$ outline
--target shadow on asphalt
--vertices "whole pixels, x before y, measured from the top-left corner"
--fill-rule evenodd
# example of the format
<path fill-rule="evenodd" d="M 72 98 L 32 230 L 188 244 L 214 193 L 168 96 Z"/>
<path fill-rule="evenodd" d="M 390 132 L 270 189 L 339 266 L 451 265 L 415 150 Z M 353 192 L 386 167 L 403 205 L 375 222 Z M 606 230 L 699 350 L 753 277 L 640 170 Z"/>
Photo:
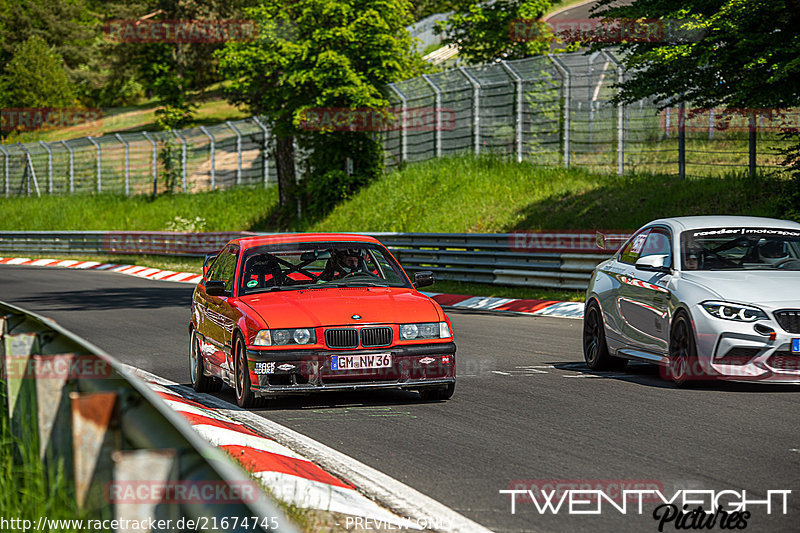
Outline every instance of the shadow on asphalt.
<path fill-rule="evenodd" d="M 679 388 L 673 383 L 661 377 L 659 368 L 655 365 L 630 361 L 624 371 L 592 371 L 584 362 L 571 362 L 550 362 L 555 368 L 577 374 L 582 374 L 599 378 L 612 379 L 650 387 L 693 391 L 703 391 L 761 393 L 765 392 L 800 393 L 800 385 L 726 381 L 722 380 L 709 380 L 693 382 L 685 388 Z"/>
<path fill-rule="evenodd" d="M 29 304 L 42 305 L 53 311 L 68 311 L 136 309 L 154 309 L 170 307 L 180 307 L 188 310 L 191 303 L 193 287 L 189 286 L 184 287 L 165 284 L 152 287 L 126 288 L 111 288 L 80 290 L 65 290 L 21 297 L 15 301 L 20 305 Z"/>

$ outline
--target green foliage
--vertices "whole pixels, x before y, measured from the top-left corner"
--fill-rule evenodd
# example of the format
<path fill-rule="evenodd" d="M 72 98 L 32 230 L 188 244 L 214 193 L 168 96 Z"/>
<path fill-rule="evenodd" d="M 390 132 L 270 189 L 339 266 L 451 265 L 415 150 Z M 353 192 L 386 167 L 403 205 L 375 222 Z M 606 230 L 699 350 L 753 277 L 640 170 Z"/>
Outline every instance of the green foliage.
<path fill-rule="evenodd" d="M 511 30 L 513 22 L 518 20 L 534 21 L 540 19 L 551 7 L 551 0 L 497 0 L 492 3 L 484 3 L 462 0 L 457 7 L 457 12 L 447 21 L 438 25 L 439 31 L 445 33 L 444 43 L 457 45 L 459 49 L 459 56 L 470 63 L 484 63 L 499 59 L 518 59 L 550 52 L 550 31 L 543 27 L 540 36 L 534 39 L 515 40 Z"/>
<path fill-rule="evenodd" d="M 599 0 L 597 11 L 608 17 L 655 19 L 683 22 L 672 27 L 679 34 L 671 39 L 663 39 L 659 42 L 633 42 L 622 44 L 621 49 L 628 76 L 622 88 L 621 99 L 629 103 L 649 96 L 664 106 L 681 99 L 702 107 L 721 106 L 751 108 L 779 108 L 796 106 L 800 101 L 800 41 L 797 30 L 800 20 L 800 4 L 795 0 L 686 0 L 679 2 L 664 0 L 637 0 L 630 5 L 605 10 L 612 0 Z M 609 47 L 618 43 L 598 44 L 595 48 Z"/>
<path fill-rule="evenodd" d="M 63 67 L 62 58 L 40 37 L 34 36 L 19 44 L 12 58 L 5 68 L 0 84 L 3 104 L 8 107 L 50 107 L 67 106 L 74 103 L 75 94 Z"/>
<path fill-rule="evenodd" d="M 409 0 L 280 0 L 247 10 L 246 15 L 257 22 L 260 33 L 254 42 L 231 42 L 217 55 L 222 73 L 232 81 L 228 94 L 229 100 L 267 118 L 280 144 L 276 159 L 282 207 L 294 206 L 293 192 L 295 179 L 290 140 L 297 139 L 299 146 L 319 153 L 307 168 L 303 179 L 307 184 L 322 176 L 332 179 L 342 176 L 343 165 L 340 157 L 332 158 L 334 147 L 344 144 L 360 144 L 358 140 L 346 140 L 347 134 L 302 130 L 301 125 L 305 111 L 315 108 L 384 108 L 388 102 L 382 91 L 385 84 L 419 74 L 423 66 L 405 26 L 411 22 Z M 380 153 L 376 150 L 357 150 L 343 155 L 353 158 L 357 169 L 374 169 L 379 161 L 363 159 Z M 353 185 L 349 181 L 334 185 L 333 198 Z M 368 171 L 358 179 L 368 181 L 373 173 Z"/>

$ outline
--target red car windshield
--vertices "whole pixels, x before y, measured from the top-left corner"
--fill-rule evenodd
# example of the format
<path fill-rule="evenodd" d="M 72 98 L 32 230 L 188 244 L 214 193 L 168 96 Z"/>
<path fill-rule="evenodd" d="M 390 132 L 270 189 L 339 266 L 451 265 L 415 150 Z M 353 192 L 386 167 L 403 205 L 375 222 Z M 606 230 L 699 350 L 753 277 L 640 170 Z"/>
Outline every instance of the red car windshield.
<path fill-rule="evenodd" d="M 303 243 L 261 246 L 246 250 L 241 265 L 239 295 L 266 291 L 345 286 L 411 287 L 400 265 L 381 247 L 372 243 L 354 242 L 331 242 L 327 243 Z"/>

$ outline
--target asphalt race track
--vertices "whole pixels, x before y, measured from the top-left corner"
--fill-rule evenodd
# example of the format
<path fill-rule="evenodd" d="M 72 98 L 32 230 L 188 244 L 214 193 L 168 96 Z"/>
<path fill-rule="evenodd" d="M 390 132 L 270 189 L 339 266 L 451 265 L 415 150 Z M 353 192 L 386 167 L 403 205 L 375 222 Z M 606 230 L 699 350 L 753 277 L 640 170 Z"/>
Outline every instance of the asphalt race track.
<path fill-rule="evenodd" d="M 639 364 L 623 374 L 591 373 L 582 363 L 579 320 L 512 316 L 450 311 L 458 347 L 458 382 L 454 398 L 446 403 L 419 404 L 415 393 L 330 394 L 302 399 L 281 399 L 259 413 L 390 475 L 497 532 L 552 531 L 658 531 L 658 522 L 651 517 L 656 504 L 645 502 L 642 516 L 632 504 L 625 515 L 607 504 L 600 515 L 570 516 L 565 507 L 556 514 L 540 514 L 531 502 L 517 501 L 515 515 L 511 513 L 510 496 L 498 492 L 535 479 L 538 486 L 554 480 L 581 480 L 588 484 L 614 486 L 624 481 L 630 489 L 658 486 L 669 499 L 679 489 L 747 490 L 749 500 L 764 500 L 768 490 L 792 490 L 786 516 L 777 497 L 770 516 L 763 505 L 752 507 L 746 531 L 797 531 L 800 509 L 800 388 L 738 384 L 707 385 L 693 390 L 680 390 L 660 380 L 656 370 Z M 105 272 L 0 265 L 0 299 L 51 318 L 129 364 L 182 383 L 188 383 L 187 326 L 191 285 L 152 281 Z M 232 391 L 227 389 L 218 395 L 234 404 Z M 674 522 L 664 525 L 664 531 L 676 531 Z"/>

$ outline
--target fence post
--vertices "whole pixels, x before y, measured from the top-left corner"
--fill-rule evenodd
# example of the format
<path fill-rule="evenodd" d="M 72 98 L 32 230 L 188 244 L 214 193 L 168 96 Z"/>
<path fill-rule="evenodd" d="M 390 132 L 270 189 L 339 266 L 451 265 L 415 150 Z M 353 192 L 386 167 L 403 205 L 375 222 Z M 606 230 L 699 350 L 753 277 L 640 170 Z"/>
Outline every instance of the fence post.
<path fill-rule="evenodd" d="M 756 112 L 752 112 L 748 118 L 749 122 L 749 136 L 748 140 L 749 156 L 749 162 L 748 169 L 750 178 L 754 178 L 756 173 L 756 140 L 757 131 Z"/>
<path fill-rule="evenodd" d="M 435 109 L 436 117 L 435 134 L 434 138 L 436 158 L 440 158 L 442 155 L 442 137 L 441 139 L 442 132 L 441 109 L 441 90 L 430 78 L 428 74 L 423 74 L 422 77 L 429 85 L 433 89 L 435 96 Z"/>
<path fill-rule="evenodd" d="M 130 189 L 130 168 L 129 147 L 129 143 L 123 139 L 118 132 L 115 136 L 124 146 L 124 158 L 125 180 L 125 194 L 128 195 L 130 194 L 129 187 Z"/>
<path fill-rule="evenodd" d="M 398 95 L 401 100 L 401 111 L 402 115 L 401 120 L 401 161 L 403 162 L 407 161 L 407 153 L 408 149 L 407 142 L 407 129 L 406 125 L 407 105 L 407 98 L 394 83 L 391 83 L 387 86 L 394 91 Z"/>
<path fill-rule="evenodd" d="M 2 152 L 4 156 L 4 163 L 5 185 L 5 196 L 8 197 L 10 196 L 10 184 L 9 165 L 10 155 L 6 149 L 0 144 L 0 152 Z"/>
<path fill-rule="evenodd" d="M 268 140 L 269 132 L 266 126 L 261 122 L 257 116 L 252 117 L 255 122 L 262 130 L 263 135 L 262 158 L 262 166 L 264 188 L 268 188 Z"/>
<path fill-rule="evenodd" d="M 686 173 L 685 148 L 685 103 L 681 101 L 678 111 L 678 157 L 679 175 L 680 179 L 685 179 Z"/>
<path fill-rule="evenodd" d="M 617 175 L 624 175 L 624 154 L 625 114 L 626 108 L 624 104 L 618 102 L 617 107 Z M 610 53 L 604 51 L 602 52 L 614 65 L 617 72 L 617 83 L 619 87 L 624 81 L 624 70 L 619 60 Z"/>
<path fill-rule="evenodd" d="M 53 194 L 53 164 L 52 151 L 49 145 L 43 141 L 39 141 L 39 144 L 47 151 L 48 155 L 48 194 Z"/>
<path fill-rule="evenodd" d="M 153 196 L 157 196 L 157 144 L 155 140 L 150 136 L 148 132 L 144 131 L 142 133 L 145 138 L 151 142 L 152 146 L 152 165 L 153 187 Z"/>
<path fill-rule="evenodd" d="M 182 146 L 181 158 L 182 176 L 182 191 L 186 193 L 187 187 L 187 141 L 183 135 L 179 130 L 173 130 L 173 133 L 181 140 Z"/>
<path fill-rule="evenodd" d="M 473 125 L 474 147 L 474 154 L 478 155 L 480 152 L 480 84 L 462 65 L 458 69 L 467 79 L 473 87 Z"/>
<path fill-rule="evenodd" d="M 241 136 L 241 132 L 235 126 L 231 121 L 226 121 L 226 125 L 234 132 L 237 138 L 236 141 L 236 147 L 238 158 L 237 163 L 236 182 L 236 186 L 241 185 L 242 165 Z"/>
<path fill-rule="evenodd" d="M 61 143 L 67 150 L 69 154 L 69 189 L 71 194 L 74 193 L 74 152 L 72 148 L 68 145 L 67 141 L 62 140 Z"/>
<path fill-rule="evenodd" d="M 27 149 L 21 142 L 18 142 L 19 147 L 24 153 L 26 157 L 26 171 L 30 168 L 30 172 L 33 182 L 37 196 L 37 198 L 41 196 L 31 156 L 30 152 Z M 26 177 L 27 195 L 30 196 L 30 178 Z"/>
<path fill-rule="evenodd" d="M 563 124 L 563 156 L 564 166 L 570 168 L 570 110 L 571 84 L 570 73 L 564 64 L 555 56 L 548 54 L 547 56 L 562 76 L 563 80 L 564 96 L 564 101 L 562 118 Z"/>
<path fill-rule="evenodd" d="M 712 106 L 709 111 L 709 121 L 708 126 L 709 140 L 713 140 L 714 138 L 714 124 L 715 114 L 715 110 Z"/>
<path fill-rule="evenodd" d="M 207 135 L 210 141 L 210 161 L 211 165 L 210 172 L 210 186 L 211 190 L 215 190 L 215 139 L 213 135 L 204 127 L 206 126 L 201 126 L 200 129 L 203 133 Z"/>
<path fill-rule="evenodd" d="M 96 147 L 97 153 L 97 192 L 100 193 L 102 192 L 102 177 L 101 179 L 102 171 L 101 156 L 102 152 L 100 144 L 95 141 L 91 135 L 86 138 Z"/>
<path fill-rule="evenodd" d="M 588 134 L 589 138 L 589 144 L 593 145 L 594 125 L 594 120 L 595 102 L 599 93 L 599 83 L 597 90 L 592 90 L 594 87 L 594 70 L 593 65 L 595 60 L 600 54 L 598 51 L 588 57 L 589 79 L 589 85 L 591 92 L 589 95 L 589 130 Z M 601 80 L 604 75 L 605 69 L 608 63 L 605 61 L 603 72 L 601 75 Z"/>
<path fill-rule="evenodd" d="M 500 61 L 501 66 L 513 77 L 515 86 L 515 150 L 517 162 L 522 162 L 523 138 L 523 102 L 522 77 L 505 61 Z"/>
<path fill-rule="evenodd" d="M 671 117 L 670 112 L 670 108 L 669 106 L 665 108 L 665 128 L 664 137 L 669 139 L 670 135 L 670 129 L 671 125 L 670 120 Z"/>

